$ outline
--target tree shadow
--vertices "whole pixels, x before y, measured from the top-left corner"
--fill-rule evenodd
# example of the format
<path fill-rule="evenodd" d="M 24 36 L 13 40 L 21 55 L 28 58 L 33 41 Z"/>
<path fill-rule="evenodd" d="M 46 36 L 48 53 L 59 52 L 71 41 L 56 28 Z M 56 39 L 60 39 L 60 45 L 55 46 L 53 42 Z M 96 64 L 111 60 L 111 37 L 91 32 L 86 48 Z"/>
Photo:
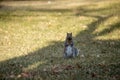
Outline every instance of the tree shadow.
<path fill-rule="evenodd" d="M 117 22 L 117 23 L 110 25 L 110 27 L 106 29 L 105 29 L 98 34 L 99 36 L 104 35 L 110 33 L 115 30 L 118 29 L 120 29 L 120 22 Z"/>
<path fill-rule="evenodd" d="M 96 14 L 98 15 L 94 14 L 90 14 L 96 12 L 100 12 L 104 10 L 108 10 L 111 8 L 107 7 L 109 8 L 93 9 L 86 9 L 85 6 L 83 8 L 81 7 L 77 10 L 75 14 L 77 17 L 81 16 L 92 17 L 97 19 L 98 20 L 94 21 L 87 25 L 87 29 L 83 31 L 82 31 L 76 36 L 76 40 L 78 40 L 80 41 L 78 42 L 82 42 L 85 46 L 83 46 L 82 47 L 82 50 L 85 50 L 85 49 L 86 48 L 89 48 L 87 46 L 91 47 L 95 47 L 93 49 L 99 50 L 97 53 L 97 51 L 95 52 L 90 50 L 86 49 L 87 50 L 82 52 L 84 52 L 88 53 L 88 55 L 96 54 L 99 55 L 103 55 L 105 56 L 100 58 L 103 60 L 100 60 L 100 61 L 104 60 L 104 61 L 108 62 L 106 67 L 104 67 L 105 68 L 107 67 L 108 68 L 112 69 L 109 73 L 110 76 L 120 75 L 118 68 L 120 63 L 119 64 L 120 58 L 119 60 L 120 56 L 119 58 L 120 54 L 119 56 L 120 51 L 119 46 L 120 48 L 120 40 L 118 39 L 112 40 L 106 39 L 108 40 L 95 40 L 96 37 L 105 35 L 110 33 L 115 30 L 119 29 L 120 23 L 120 22 L 118 22 L 109 26 L 111 27 L 109 29 L 105 29 L 102 31 L 98 33 L 93 34 L 94 32 L 100 24 L 106 21 L 113 16 L 114 16 L 118 13 L 111 13 L 106 15 Z M 82 73 L 80 72 L 78 72 L 75 77 L 75 79 L 78 79 L 78 74 Z M 101 74 L 102 73 L 98 70 L 97 74 Z M 87 41 L 84 39 L 86 39 L 90 42 L 85 42 Z M 82 39 L 83 39 L 85 40 L 80 40 L 82 37 Z M 105 78 L 104 76 L 104 78 L 102 77 L 104 80 Z M 95 68 L 99 66 L 94 67 Z M 107 80 L 108 78 L 108 77 L 106 78 Z M 95 62 L 94 60 L 93 63 Z M 115 78 L 118 79 L 120 78 Z M 83 47 L 85 47 L 84 49 Z M 99 61 L 99 60 L 96 60 L 98 61 Z M 104 74 L 103 72 L 102 74 Z M 113 64 L 114 63 L 116 64 Z M 99 68 L 100 70 L 100 67 Z"/>
<path fill-rule="evenodd" d="M 28 53 L 28 55 L 24 55 L 24 56 L 17 57 L 4 61 L 0 62 L 0 74 L 5 74 L 0 76 L 4 78 L 6 78 L 4 77 L 11 75 L 9 74 L 13 74 L 17 75 L 24 71 L 25 68 L 27 68 L 32 65 L 39 64 L 34 68 L 29 70 L 32 72 L 35 72 L 41 77 L 44 79 L 46 79 L 41 70 L 42 67 L 42 69 L 47 66 L 48 67 L 54 64 L 62 64 L 67 60 L 63 58 L 63 44 L 64 46 L 63 42 L 57 41 L 59 42 L 53 41 L 52 40 L 52 44 L 37 50 L 33 52 Z M 114 51 L 115 53 L 113 54 L 118 55 L 117 59 L 119 57 L 119 53 L 120 49 L 118 48 L 120 44 L 120 40 L 94 40 L 95 37 L 100 36 L 97 34 L 93 34 L 93 33 L 97 27 L 97 26 L 103 22 L 104 22 L 108 19 L 114 15 L 112 14 L 104 16 L 99 15 L 95 16 L 97 15 L 84 14 L 88 12 L 89 14 L 89 10 L 80 9 L 81 13 L 80 11 L 79 14 L 77 10 L 77 15 L 74 16 L 80 16 L 93 17 L 98 19 L 94 21 L 87 25 L 87 29 L 82 31 L 77 34 L 74 38 L 78 45 L 77 45 L 81 50 L 83 53 L 84 54 L 88 55 L 97 54 L 108 54 L 109 52 L 110 56 Z M 54 12 L 65 11 L 67 10 L 56 9 L 58 10 L 50 9 L 52 10 L 45 9 L 47 10 L 41 9 L 38 11 L 49 12 Z M 111 32 L 112 31 L 115 29 L 118 29 L 119 23 L 112 25 L 109 31 Z M 101 32 L 100 31 L 100 35 L 107 34 L 108 32 L 106 30 Z M 111 56 L 109 61 L 110 63 L 112 62 L 116 62 L 118 60 L 113 60 Z M 94 52 L 94 49 L 99 50 Z M 116 47 L 118 51 L 115 51 Z M 94 11 L 99 11 L 97 10 L 96 10 Z M 38 70 L 39 73 L 37 73 Z M 113 43 L 115 44 L 110 44 Z M 94 12 L 93 10 L 92 12 Z M 101 59 L 100 61 L 102 61 Z M 86 42 L 87 41 L 89 42 Z"/>
<path fill-rule="evenodd" d="M 39 69 L 42 67 L 44 67 L 48 65 L 51 65 L 49 64 L 54 62 L 55 63 L 63 58 L 62 56 L 62 52 L 61 52 L 63 48 L 63 43 L 61 42 L 54 42 L 53 41 L 54 45 L 50 45 L 44 48 L 36 50 L 35 52 L 31 52 L 27 54 L 29 55 L 25 55 L 23 56 L 17 57 L 4 61 L 0 62 L 0 69 L 1 67 L 0 72 L 2 74 L 6 74 L 5 76 L 3 75 L 3 77 L 6 77 L 10 75 L 11 74 L 16 74 L 16 75 L 20 74 L 20 73 L 25 71 L 24 69 L 32 65 L 36 65 L 34 64 L 37 63 L 39 64 L 37 70 L 40 71 Z M 42 66 L 43 64 L 44 66 Z M 60 48 L 57 48 L 58 47 Z M 33 70 L 34 72 L 34 69 Z"/>

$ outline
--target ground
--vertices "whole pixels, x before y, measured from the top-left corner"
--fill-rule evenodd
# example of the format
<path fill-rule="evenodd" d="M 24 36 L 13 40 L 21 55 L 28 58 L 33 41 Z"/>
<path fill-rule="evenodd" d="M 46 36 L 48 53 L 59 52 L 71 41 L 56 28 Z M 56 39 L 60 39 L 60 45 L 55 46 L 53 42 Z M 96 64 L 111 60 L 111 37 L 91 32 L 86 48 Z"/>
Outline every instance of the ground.
<path fill-rule="evenodd" d="M 43 80 L 99 80 L 119 80 L 120 78 L 120 21 L 120 0 L 62 0 L 55 0 L 47 1 L 49 0 L 25 1 L 4 1 L 4 0 L 0 2 L 0 79 L 20 79 Z M 75 46 L 80 49 L 80 54 L 77 58 L 67 59 L 63 58 L 64 42 L 67 32 L 72 32 Z"/>

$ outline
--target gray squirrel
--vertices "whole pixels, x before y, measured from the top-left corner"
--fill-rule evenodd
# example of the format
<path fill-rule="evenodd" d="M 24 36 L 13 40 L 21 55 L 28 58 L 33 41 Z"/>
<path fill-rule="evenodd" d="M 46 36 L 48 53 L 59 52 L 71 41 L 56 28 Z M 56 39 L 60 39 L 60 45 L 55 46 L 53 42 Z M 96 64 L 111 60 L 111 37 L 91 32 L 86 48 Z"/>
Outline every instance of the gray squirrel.
<path fill-rule="evenodd" d="M 72 35 L 72 33 L 67 33 L 66 39 L 64 45 L 64 57 L 66 58 L 70 58 L 78 56 L 79 52 L 80 51 L 76 48 L 74 46 Z"/>

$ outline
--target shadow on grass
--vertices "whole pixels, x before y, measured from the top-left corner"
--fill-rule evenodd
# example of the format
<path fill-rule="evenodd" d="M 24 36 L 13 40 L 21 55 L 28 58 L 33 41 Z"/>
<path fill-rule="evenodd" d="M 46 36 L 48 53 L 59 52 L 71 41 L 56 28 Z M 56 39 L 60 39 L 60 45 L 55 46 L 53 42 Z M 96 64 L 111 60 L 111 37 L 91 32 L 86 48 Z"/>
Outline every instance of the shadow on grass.
<path fill-rule="evenodd" d="M 105 29 L 101 32 L 97 35 L 100 35 L 98 36 L 110 33 L 115 30 L 120 29 L 120 22 L 118 22 L 112 25 L 110 25 L 110 27 L 106 29 Z"/>
<path fill-rule="evenodd" d="M 8 78 L 6 77 L 13 74 L 17 75 L 23 72 L 25 68 L 27 68 L 32 65 L 38 64 L 37 66 L 31 69 L 30 68 L 30 72 L 36 73 L 35 75 L 39 76 L 38 78 L 40 77 L 44 79 L 48 79 L 47 78 L 46 76 L 50 77 L 49 76 L 48 74 L 46 75 L 41 69 L 45 68 L 43 67 L 48 67 L 55 64 L 62 64 L 67 60 L 62 57 L 63 51 L 63 42 L 59 42 L 53 41 L 53 45 L 48 45 L 48 46 L 37 50 L 33 52 L 28 53 L 28 55 L 18 57 L 14 58 L 4 61 L 0 62 L 0 77 L 3 78 Z M 81 46 L 81 50 L 84 54 L 89 55 L 94 54 L 98 54 L 98 53 L 95 52 L 91 50 L 91 47 L 94 51 L 94 49 L 98 49 L 100 51 L 99 54 L 101 54 L 105 54 L 109 56 L 105 57 L 101 57 L 100 60 L 100 61 L 105 60 L 106 60 L 107 57 L 109 60 L 109 64 L 112 63 L 116 63 L 115 66 L 115 67 L 110 68 L 112 67 L 108 65 L 107 67 L 111 69 L 110 76 L 116 75 L 120 75 L 120 70 L 118 70 L 119 64 L 118 64 L 120 57 L 119 53 L 120 49 L 119 50 L 120 44 L 120 40 L 94 40 L 94 38 L 98 36 L 97 34 L 93 34 L 93 33 L 97 27 L 97 26 L 103 22 L 104 22 L 108 19 L 114 15 L 112 14 L 110 14 L 103 17 L 104 16 L 98 15 L 96 18 L 96 15 L 85 14 L 85 13 L 89 13 L 89 10 L 84 11 L 84 9 L 81 9 L 82 12 L 77 11 L 77 15 L 74 16 L 80 16 L 93 17 L 98 19 L 94 21 L 87 25 L 89 27 L 85 30 L 78 33 L 74 38 L 79 45 L 77 46 Z M 108 30 L 104 30 L 99 34 L 102 35 L 107 34 L 115 29 L 119 29 L 119 23 L 117 23 L 110 27 L 109 32 Z M 57 12 L 61 11 L 60 9 L 56 10 L 53 9 L 49 10 L 42 10 L 42 9 L 39 11 L 55 12 L 53 11 Z M 80 76 L 77 76 L 73 77 L 76 79 Z M 86 75 L 88 74 L 84 74 L 84 78 L 86 78 Z M 92 62 L 89 64 L 93 63 L 93 60 L 89 61 Z M 115 57 L 112 57 L 114 53 Z M 115 74 L 111 74 L 114 72 L 116 72 Z M 67 10 L 62 10 L 63 12 Z M 80 45 L 83 44 L 84 44 L 84 46 Z M 98 62 L 100 62 L 99 61 L 97 58 Z M 110 44 L 113 43 L 115 44 Z M 96 62 L 95 64 L 97 64 Z M 112 65 L 114 66 L 114 64 Z M 108 74 L 109 76 L 109 73 Z"/>

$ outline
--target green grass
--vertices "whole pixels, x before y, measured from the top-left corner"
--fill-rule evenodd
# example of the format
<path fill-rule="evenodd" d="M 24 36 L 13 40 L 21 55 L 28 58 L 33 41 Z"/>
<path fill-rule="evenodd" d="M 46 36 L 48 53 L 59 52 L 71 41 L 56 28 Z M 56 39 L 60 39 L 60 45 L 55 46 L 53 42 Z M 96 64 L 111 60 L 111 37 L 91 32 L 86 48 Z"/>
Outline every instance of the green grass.
<path fill-rule="evenodd" d="M 99 80 L 116 80 L 120 79 L 120 35 L 120 13 L 119 15 L 120 9 L 120 0 L 106 0 L 102 1 L 92 0 L 55 0 L 50 3 L 46 1 L 29 1 L 2 1 L 0 4 L 0 79 L 20 79 L 43 80 Z M 80 55 L 73 59 L 64 59 L 63 56 L 64 42 L 67 32 L 72 32 L 75 46 L 80 49 Z"/>

